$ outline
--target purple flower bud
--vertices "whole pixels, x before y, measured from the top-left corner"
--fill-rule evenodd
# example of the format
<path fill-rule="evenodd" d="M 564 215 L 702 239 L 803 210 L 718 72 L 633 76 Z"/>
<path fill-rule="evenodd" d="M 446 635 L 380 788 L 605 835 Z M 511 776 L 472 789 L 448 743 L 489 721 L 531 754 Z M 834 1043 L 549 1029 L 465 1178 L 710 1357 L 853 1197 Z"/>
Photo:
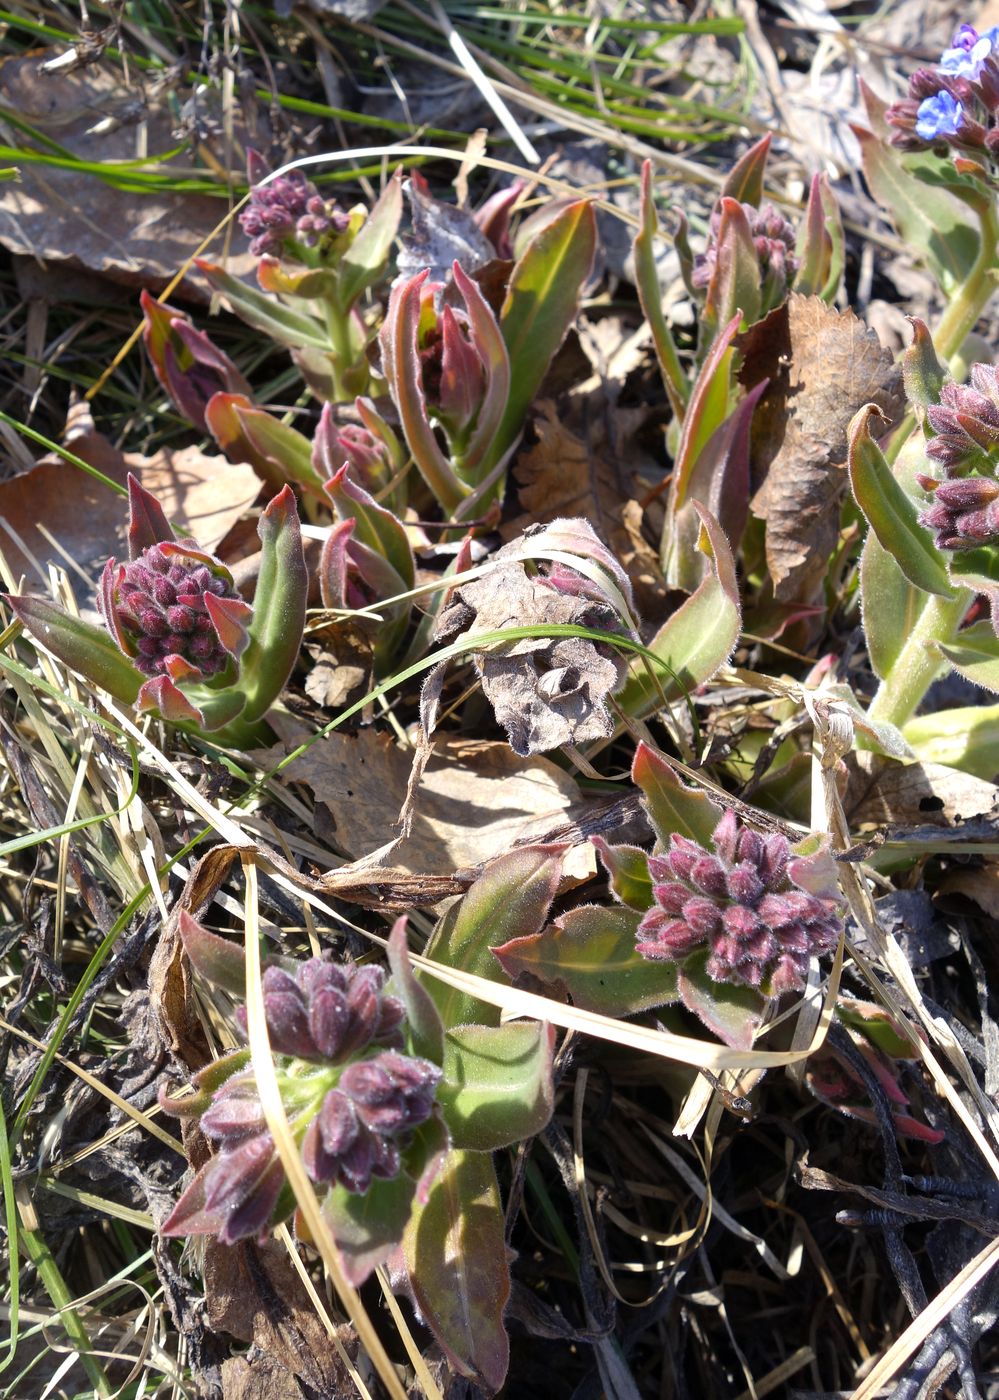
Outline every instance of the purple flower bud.
<path fill-rule="evenodd" d="M 262 185 L 269 172 L 266 163 L 257 152 L 248 152 L 248 172 L 251 183 L 250 202 L 239 215 L 242 230 L 252 239 L 250 250 L 254 256 L 287 256 L 303 262 L 295 244 L 314 247 L 327 236 L 341 233 L 349 225 L 349 216 L 332 201 L 325 201 L 318 190 L 298 171 L 292 171 Z"/>
<path fill-rule="evenodd" d="M 715 830 L 713 854 L 684 836 L 671 835 L 669 852 L 648 858 L 655 904 L 642 918 L 637 933 L 637 950 L 650 960 L 680 961 L 697 948 L 708 946 L 707 972 L 713 979 L 766 990 L 769 995 L 802 988 L 810 956 L 830 951 L 843 928 L 833 900 L 824 899 L 788 882 L 790 845 L 781 834 L 765 836 L 740 826 L 733 812 L 726 811 Z"/>

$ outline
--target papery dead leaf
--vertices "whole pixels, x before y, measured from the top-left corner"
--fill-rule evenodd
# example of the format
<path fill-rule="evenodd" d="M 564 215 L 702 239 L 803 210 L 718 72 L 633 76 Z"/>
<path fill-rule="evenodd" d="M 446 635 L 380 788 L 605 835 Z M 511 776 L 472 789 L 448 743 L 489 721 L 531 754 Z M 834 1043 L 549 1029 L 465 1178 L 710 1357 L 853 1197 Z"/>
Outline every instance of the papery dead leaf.
<path fill-rule="evenodd" d="M 860 752 L 846 756 L 845 762 L 849 776 L 844 806 L 852 828 L 874 825 L 947 827 L 993 813 L 999 803 L 999 787 L 969 774 L 939 764 L 902 762 L 868 752 Z"/>
<path fill-rule="evenodd" d="M 175 450 L 163 449 L 151 457 L 121 452 L 95 428 L 88 406 L 78 405 L 70 410 L 64 444 L 69 451 L 123 486 L 130 470 L 161 504 L 168 519 L 188 531 L 206 549 L 213 550 L 259 495 L 260 482 L 247 464 L 231 465 L 224 457 L 205 454 L 196 446 Z M 41 458 L 34 468 L 0 484 L 0 520 L 9 525 L 43 568 L 50 562 L 65 566 L 67 554 L 83 571 L 97 571 L 109 556 L 124 554 L 128 502 L 75 466 L 54 455 Z M 0 529 L 0 547 L 15 574 L 23 571 L 35 585 L 39 580 L 34 566 L 7 531 Z M 48 542 L 39 525 L 53 537 L 65 554 Z"/>
<path fill-rule="evenodd" d="M 168 191 L 149 186 L 132 190 L 76 167 L 22 162 L 19 181 L 0 184 L 0 242 L 14 253 L 85 268 L 132 286 L 162 287 L 224 218 L 226 202 L 207 194 Z M 8 146 L 38 145 L 26 139 L 24 127 L 1 120 L 4 109 L 73 156 L 98 167 L 147 157 L 150 169 L 190 168 L 190 154 L 177 151 L 176 114 L 171 112 L 168 87 L 158 97 L 148 88 L 126 85 L 117 64 L 105 57 L 72 71 L 44 68 L 63 49 L 51 49 L 7 57 L 0 66 L 0 129 Z M 236 275 L 250 271 L 255 261 L 243 252 L 227 266 Z M 208 288 L 196 278 L 188 283 L 188 292 L 207 302 Z M 224 146 L 220 139 L 215 160 L 224 159 Z M 266 133 L 256 132 L 255 144 L 266 143 Z"/>
<path fill-rule="evenodd" d="M 547 759 L 518 760 L 504 743 L 450 739 L 438 742 L 420 787 L 411 834 L 390 855 L 395 870 L 450 877 L 455 870 L 474 866 L 510 849 L 518 840 L 535 838 L 565 820 L 570 810 L 583 802 L 575 781 Z M 384 846 L 394 833 L 394 825 L 406 796 L 412 757 L 387 734 L 364 728 L 354 737 L 336 734 L 314 744 L 282 772 L 283 780 L 305 782 L 331 813 L 337 844 L 351 856 L 361 857 Z M 257 759 L 270 767 L 284 754 L 273 750 Z M 369 878 L 372 884 L 389 872 L 372 867 Z"/>
<path fill-rule="evenodd" d="M 634 585 L 640 616 L 652 621 L 658 619 L 667 592 L 657 554 L 642 534 L 642 507 L 631 497 L 632 485 L 622 466 L 626 460 L 633 466 L 634 446 L 621 428 L 640 426 L 647 416 L 643 410 L 639 425 L 632 424 L 630 413 L 614 409 L 610 425 L 599 395 L 587 400 L 593 411 L 583 424 L 581 436 L 562 418 L 551 399 L 540 402 L 534 426 L 539 442 L 518 457 L 512 473 L 519 486 L 518 498 L 526 514 L 513 520 L 502 532 L 504 539 L 513 540 L 533 523 L 545 524 L 560 517 L 580 517 L 590 522 L 616 555 Z M 612 431 L 616 441 L 608 439 Z"/>
<path fill-rule="evenodd" d="M 837 311 L 818 298 L 792 294 L 788 303 L 786 324 L 778 312 L 767 318 L 765 337 L 758 326 L 740 343 L 747 360 L 739 380 L 749 389 L 766 377 L 771 381 L 758 410 L 753 439 L 754 475 L 768 464 L 767 477 L 751 502 L 754 513 L 766 522 L 766 553 L 777 602 L 814 602 L 838 537 L 840 504 L 846 488 L 847 427 L 854 414 L 867 403 L 875 403 L 886 417 L 885 431 L 901 416 L 903 401 L 901 371 L 873 333 L 851 310 Z"/>
<path fill-rule="evenodd" d="M 963 868 L 944 878 L 937 887 L 937 893 L 943 895 L 958 895 L 971 900 L 991 919 L 999 920 L 999 865 L 994 862 L 987 862 L 979 869 Z"/>
<path fill-rule="evenodd" d="M 478 227 L 471 213 L 433 197 L 424 178 L 417 173 L 403 184 L 411 212 L 411 231 L 400 236 L 401 250 L 397 260 L 398 280 L 405 280 L 429 268 L 431 282 L 447 283 L 451 280 L 453 262 L 458 261 L 464 271 L 470 275 L 496 258 L 492 243 Z"/>

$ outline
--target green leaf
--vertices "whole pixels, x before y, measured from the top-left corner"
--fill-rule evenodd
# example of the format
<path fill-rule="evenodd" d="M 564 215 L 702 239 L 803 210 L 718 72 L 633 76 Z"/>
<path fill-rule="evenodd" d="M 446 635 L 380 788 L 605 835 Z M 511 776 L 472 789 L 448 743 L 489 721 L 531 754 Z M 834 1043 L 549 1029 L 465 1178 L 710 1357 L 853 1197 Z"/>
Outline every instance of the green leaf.
<path fill-rule="evenodd" d="M 490 1153 L 450 1152 L 424 1206 L 417 1206 L 405 1234 L 404 1251 L 410 1281 L 421 1315 L 444 1350 L 454 1370 L 492 1394 L 502 1388 L 509 1362 L 509 1341 L 502 1317 L 511 1291 L 503 1215 L 497 1180 Z"/>
<path fill-rule="evenodd" d="M 640 848 L 629 845 L 610 845 L 602 836 L 594 836 L 589 839 L 599 853 L 601 860 L 611 877 L 611 889 L 616 898 L 629 907 L 642 913 L 648 910 L 653 903 L 652 882 L 649 874 L 647 854 Z"/>
<path fill-rule="evenodd" d="M 763 198 L 765 173 L 772 137 L 768 132 L 742 155 L 730 170 L 720 191 L 720 195 L 758 208 Z"/>
<path fill-rule="evenodd" d="M 713 981 L 704 968 L 710 952 L 706 949 L 693 953 L 680 964 L 678 971 L 679 994 L 686 1008 L 698 1016 L 707 1028 L 726 1044 L 737 1049 L 751 1049 L 754 1036 L 762 1023 L 762 1018 L 768 999 L 751 988 Z"/>
<path fill-rule="evenodd" d="M 283 306 L 275 297 L 264 294 L 203 259 L 195 259 L 196 265 L 215 289 L 225 295 L 235 313 L 253 328 L 282 344 L 294 349 L 309 346 L 325 351 L 329 351 L 329 338 L 322 323 L 311 317 Z"/>
<path fill-rule="evenodd" d="M 262 717 L 278 697 L 298 658 L 305 622 L 308 587 L 308 576 L 297 509 L 291 488 L 286 485 L 263 510 L 257 529 L 261 540 L 261 555 L 253 618 L 249 631 L 250 640 L 241 660 L 240 686 L 245 696 L 244 719 L 251 721 Z"/>
<path fill-rule="evenodd" d="M 596 246 L 596 220 L 592 204 L 585 199 L 571 203 L 535 236 L 513 269 L 499 321 L 511 364 L 510 394 L 490 458 L 493 464 L 499 461 L 520 433 L 526 413 L 538 390 L 550 363 L 576 317 L 581 289 L 591 269 Z"/>
<path fill-rule="evenodd" d="M 941 764 L 973 775 L 987 781 L 994 781 L 999 772 L 999 705 L 977 705 L 946 710 L 909 720 L 902 728 L 903 736 L 918 759 L 924 762 Z"/>
<path fill-rule="evenodd" d="M 682 422 L 687 402 L 690 396 L 690 386 L 680 363 L 674 340 L 662 308 L 662 298 L 654 245 L 659 228 L 652 192 L 652 162 L 646 159 L 642 168 L 641 199 L 641 228 L 633 243 L 636 288 L 643 313 L 651 331 L 664 384 L 676 421 Z"/>
<path fill-rule="evenodd" d="M 588 905 L 571 909 L 538 935 L 513 940 L 493 950 L 511 977 L 526 972 L 553 989 L 571 996 L 575 1006 L 607 1016 L 626 1016 L 671 1002 L 677 997 L 676 969 L 673 964 L 646 960 L 636 951 L 635 944 L 641 913 L 625 907 Z"/>
<path fill-rule="evenodd" d="M 869 403 L 854 416 L 849 429 L 848 467 L 854 496 L 884 549 L 890 553 L 909 582 L 925 592 L 951 599 L 954 594 L 941 553 L 934 544 L 928 531 L 918 524 L 916 507 L 896 478 L 870 433 L 870 419 L 881 414 L 875 405 Z"/>
<path fill-rule="evenodd" d="M 400 166 L 394 173 L 385 189 L 375 204 L 340 263 L 337 292 L 341 308 L 346 312 L 364 291 L 377 280 L 387 260 L 400 223 L 403 205 L 402 194 L 403 171 Z"/>
<path fill-rule="evenodd" d="M 860 587 L 862 615 L 869 656 L 876 675 L 883 680 L 890 674 L 927 601 L 926 594 L 909 582 L 891 554 L 882 547 L 872 530 L 867 536 L 860 561 Z"/>
<path fill-rule="evenodd" d="M 242 394 L 219 392 L 212 396 L 205 410 L 206 423 L 221 448 L 232 462 L 246 461 L 264 481 L 276 491 L 290 482 L 321 497 L 323 483 L 312 462 L 312 447 L 308 439 L 289 424 L 283 423 L 265 410 L 256 407 Z"/>
<path fill-rule="evenodd" d="M 926 164 L 908 168 L 899 151 L 870 132 L 853 128 L 860 144 L 865 176 L 875 199 L 891 216 L 908 248 L 916 254 L 924 257 L 942 289 L 950 293 L 967 277 L 979 253 L 980 237 L 969 221 L 967 206 L 947 190 L 929 185 L 918 176 L 926 172 Z"/>
<path fill-rule="evenodd" d="M 242 999 L 246 993 L 246 967 L 244 950 L 241 945 L 212 933 L 196 921 L 187 911 L 182 909 L 179 915 L 179 931 L 184 949 L 193 967 L 205 980 Z"/>
<path fill-rule="evenodd" d="M 733 556 L 723 531 L 704 506 L 694 503 L 703 527 L 699 544 L 711 560 L 712 569 L 693 594 L 674 612 L 649 644 L 649 649 L 662 660 L 673 679 L 663 683 L 640 658 L 630 664 L 628 679 L 616 699 L 624 712 L 637 720 L 651 715 L 664 703 L 679 699 L 710 678 L 730 658 L 741 630 L 741 611 Z"/>
<path fill-rule="evenodd" d="M 938 642 L 934 644 L 937 651 L 965 678 L 995 693 L 999 693 L 999 641 L 988 622 L 964 629 L 953 643 Z"/>
<path fill-rule="evenodd" d="M 331 1187 L 323 1203 L 322 1213 L 336 1247 L 345 1276 L 354 1287 L 359 1287 L 402 1241 L 411 1215 L 416 1187 L 415 1181 L 404 1172 L 390 1180 L 374 1179 L 366 1192 L 360 1194 L 348 1191 L 341 1184 Z"/>
<path fill-rule="evenodd" d="M 793 289 L 803 295 L 817 295 L 831 305 L 841 284 L 844 262 L 844 235 L 839 206 L 829 184 L 828 176 L 824 172 L 813 176 L 805 216 L 800 227 L 796 248 L 799 266 Z"/>
<path fill-rule="evenodd" d="M 388 959 L 392 974 L 391 990 L 403 1003 L 406 1013 L 406 1029 L 409 1053 L 428 1059 L 439 1066 L 443 1063 L 444 1049 L 443 1027 L 432 997 L 416 978 L 410 962 L 406 934 L 406 916 L 401 916 L 393 926 L 388 944 Z"/>
<path fill-rule="evenodd" d="M 761 270 L 751 226 L 742 205 L 735 199 L 723 197 L 719 200 L 720 222 L 715 242 L 716 258 L 703 309 L 703 322 L 709 334 L 739 315 L 741 328 L 745 328 L 760 319 L 762 303 Z"/>
<path fill-rule="evenodd" d="M 41 642 L 64 663 L 123 703 L 134 704 L 145 678 L 119 648 L 106 630 L 71 614 L 53 602 L 41 597 L 4 595 L 18 619 L 29 633 Z"/>
<path fill-rule="evenodd" d="M 951 581 L 958 586 L 990 594 L 999 588 L 999 551 L 994 547 L 982 547 L 970 550 L 954 552 L 949 559 L 949 572 Z"/>
<path fill-rule="evenodd" d="M 642 790 L 645 807 L 660 843 L 665 843 L 669 835 L 677 833 L 711 850 L 713 833 L 722 816 L 722 808 L 701 791 L 684 785 L 664 756 L 642 741 L 637 747 L 631 773 L 632 781 Z"/>
<path fill-rule="evenodd" d="M 497 1026 L 474 1025 L 455 1027 L 446 1034 L 444 1050 L 444 1076 L 436 1094 L 455 1148 L 486 1152 L 509 1146 L 538 1133 L 547 1125 L 553 1109 L 552 1057 L 554 1041 L 552 1026 L 520 1022 Z"/>
<path fill-rule="evenodd" d="M 507 980 L 491 951 L 492 943 L 535 933 L 543 924 L 558 887 L 565 846 L 557 845 L 524 846 L 492 861 L 459 902 L 446 912 L 436 927 L 426 948 L 427 958 L 504 984 Z M 427 982 L 446 1028 L 471 1022 L 498 1025 L 500 1010 L 431 978 Z"/>

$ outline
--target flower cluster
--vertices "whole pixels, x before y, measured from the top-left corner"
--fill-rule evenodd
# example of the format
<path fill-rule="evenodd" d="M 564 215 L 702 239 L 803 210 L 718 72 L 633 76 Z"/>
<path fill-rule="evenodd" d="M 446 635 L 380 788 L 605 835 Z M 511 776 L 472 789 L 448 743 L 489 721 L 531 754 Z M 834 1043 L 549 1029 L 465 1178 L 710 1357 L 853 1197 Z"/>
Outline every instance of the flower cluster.
<path fill-rule="evenodd" d="M 246 622 L 253 610 L 240 598 L 227 568 L 189 541 L 154 543 L 131 562 L 119 564 L 112 558 L 105 564 L 98 601 L 106 625 L 122 649 L 146 677 L 172 675 L 174 679 L 212 676 L 224 671 L 231 658 L 237 657 L 246 644 Z"/>
<path fill-rule="evenodd" d="M 764 204 L 759 210 L 747 202 L 740 205 L 748 222 L 759 264 L 762 307 L 768 309 L 780 304 L 785 298 L 798 269 L 798 260 L 795 254 L 796 235 L 793 226 L 771 204 Z M 719 203 L 711 214 L 708 245 L 704 253 L 695 256 L 691 278 L 694 288 L 708 288 L 717 267 L 719 236 L 721 232 L 723 211 Z"/>
<path fill-rule="evenodd" d="M 263 975 L 263 1005 L 282 1101 L 309 1176 L 318 1186 L 340 1185 L 355 1195 L 367 1192 L 374 1180 L 398 1177 L 412 1133 L 431 1117 L 442 1070 L 429 1061 L 401 1053 L 404 1004 L 384 991 L 385 972 L 376 966 L 339 965 L 324 957 L 302 963 L 268 966 Z M 285 1178 L 244 1052 L 239 1068 L 218 1086 L 200 1115 L 201 1130 L 218 1151 L 199 1171 L 163 1226 L 163 1234 L 216 1233 L 224 1244 L 260 1235 L 280 1214 Z M 195 926 L 194 939 L 213 938 Z M 245 1009 L 238 1015 L 245 1031 Z"/>
<path fill-rule="evenodd" d="M 680 961 L 699 948 L 710 947 L 706 971 L 713 980 L 761 988 L 774 996 L 803 987 L 810 957 L 833 949 L 843 926 L 832 901 L 795 886 L 795 864 L 788 841 L 780 834 L 765 837 L 741 825 L 729 809 L 713 832 L 713 853 L 689 838 L 673 833 L 667 852 L 648 858 L 655 904 L 642 918 L 637 934 L 637 950 L 649 960 Z"/>
<path fill-rule="evenodd" d="M 990 128 L 999 106 L 999 25 L 980 33 L 969 24 L 962 24 L 936 67 L 917 69 L 910 78 L 907 98 L 887 108 L 886 119 L 894 129 L 891 143 L 905 150 L 916 150 L 943 143 L 961 150 L 987 150 L 991 156 L 999 152 L 999 131 Z"/>
<path fill-rule="evenodd" d="M 250 203 L 239 215 L 242 229 L 251 239 L 250 251 L 256 257 L 295 255 L 295 244 L 314 249 L 327 235 L 341 233 L 349 226 L 349 215 L 333 202 L 325 200 L 314 185 L 297 169 L 278 177 L 265 186 L 260 183 L 269 172 L 265 161 L 255 152 L 249 152 Z"/>
<path fill-rule="evenodd" d="M 993 365 L 975 364 L 970 370 L 971 385 L 945 384 L 940 391 L 940 403 L 927 406 L 927 420 L 935 435 L 926 444 L 926 455 L 940 466 L 948 479 L 942 482 L 923 474 L 916 477 L 920 485 L 934 497 L 931 506 L 919 516 L 919 523 L 936 532 L 936 544 L 941 549 L 961 551 L 999 542 L 999 485 L 994 477 L 999 455 L 999 372 Z"/>

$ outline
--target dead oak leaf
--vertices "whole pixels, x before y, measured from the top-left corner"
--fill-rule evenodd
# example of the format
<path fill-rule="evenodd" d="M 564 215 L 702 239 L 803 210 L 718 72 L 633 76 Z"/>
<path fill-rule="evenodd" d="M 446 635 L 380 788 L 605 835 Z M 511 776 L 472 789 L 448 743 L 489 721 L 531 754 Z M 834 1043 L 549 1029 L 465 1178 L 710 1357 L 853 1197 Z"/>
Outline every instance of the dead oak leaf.
<path fill-rule="evenodd" d="M 539 441 L 517 459 L 513 473 L 519 487 L 518 497 L 525 514 L 515 519 L 501 531 L 506 540 L 516 539 L 530 524 L 546 524 L 558 518 L 582 518 L 589 521 L 623 566 L 634 587 L 639 615 L 648 620 L 657 621 L 667 591 L 657 555 L 642 534 L 642 510 L 621 470 L 620 462 L 633 456 L 628 442 L 611 442 L 603 413 L 591 412 L 582 437 L 560 415 L 551 399 L 540 402 L 534 426 Z M 626 421 L 629 429 L 636 427 L 619 409 L 612 410 L 616 422 Z"/>
<path fill-rule="evenodd" d="M 851 827 L 883 826 L 902 827 L 938 826 L 946 828 L 994 814 L 999 804 L 999 786 L 942 764 L 919 762 L 901 762 L 868 752 L 847 755 L 848 784 L 844 805 Z"/>
<path fill-rule="evenodd" d="M 816 596 L 838 536 L 841 501 L 846 488 L 847 429 L 854 414 L 867 403 L 875 403 L 890 423 L 898 422 L 904 404 L 900 370 L 874 334 L 851 310 L 837 311 L 818 298 L 792 294 L 788 304 L 786 345 L 780 344 L 781 321 L 771 322 L 775 338 L 762 347 L 755 341 L 742 381 L 748 389 L 768 375 L 772 378 L 759 410 L 768 436 L 754 439 L 754 455 L 769 465 L 765 480 L 751 502 L 753 511 L 766 522 L 766 556 L 778 602 L 809 602 Z"/>
<path fill-rule="evenodd" d="M 41 583 L 47 583 L 44 570 L 49 562 L 65 566 L 67 554 L 83 571 L 96 574 L 109 556 L 124 553 L 128 501 L 54 453 L 41 459 L 32 469 L 0 484 L 0 521 L 16 534 L 0 528 L 0 548 L 15 574 L 24 573 L 35 587 L 39 581 L 31 555 L 43 569 Z M 169 520 L 184 529 L 206 549 L 213 550 L 259 495 L 260 482 L 248 464 L 231 465 L 224 457 L 204 454 L 196 445 L 179 450 L 163 449 L 151 457 L 121 452 L 96 429 L 88 409 L 80 404 L 71 410 L 64 444 L 69 451 L 123 486 L 130 470 L 160 502 Z"/>

